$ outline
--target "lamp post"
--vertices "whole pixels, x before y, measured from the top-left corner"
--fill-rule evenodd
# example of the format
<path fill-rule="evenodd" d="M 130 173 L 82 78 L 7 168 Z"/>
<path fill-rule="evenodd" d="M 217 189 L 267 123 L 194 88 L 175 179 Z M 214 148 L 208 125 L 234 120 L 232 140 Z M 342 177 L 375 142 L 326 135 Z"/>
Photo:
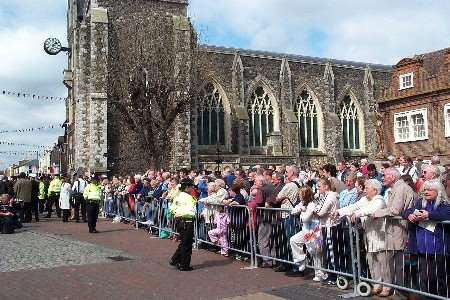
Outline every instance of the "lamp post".
<path fill-rule="evenodd" d="M 217 140 L 216 146 L 217 159 L 215 161 L 216 165 L 217 163 L 216 172 L 220 172 L 220 167 L 223 162 L 223 160 L 220 155 L 221 153 L 220 146 L 219 148 L 219 143 Z"/>

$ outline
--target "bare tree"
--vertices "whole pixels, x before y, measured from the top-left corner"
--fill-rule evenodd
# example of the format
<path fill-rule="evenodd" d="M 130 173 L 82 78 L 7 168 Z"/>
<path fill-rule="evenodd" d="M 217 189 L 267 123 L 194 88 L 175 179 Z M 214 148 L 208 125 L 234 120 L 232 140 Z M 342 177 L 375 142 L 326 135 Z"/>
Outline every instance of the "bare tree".
<path fill-rule="evenodd" d="M 172 149 L 172 139 L 176 118 L 187 113 L 195 102 L 199 78 L 201 73 L 195 57 L 197 55 L 195 34 L 191 27 L 192 39 L 188 43 L 176 45 L 172 18 L 152 16 L 145 24 L 139 24 L 134 27 L 128 26 L 117 29 L 121 36 L 127 35 L 130 39 L 118 39 L 117 49 L 112 52 L 117 54 L 110 80 L 113 93 L 111 101 L 112 106 L 121 116 L 125 125 L 136 134 L 139 146 L 149 154 L 146 158 L 150 167 L 154 168 L 167 167 Z M 190 51 L 185 57 L 191 57 L 190 61 L 180 61 L 180 51 Z"/>

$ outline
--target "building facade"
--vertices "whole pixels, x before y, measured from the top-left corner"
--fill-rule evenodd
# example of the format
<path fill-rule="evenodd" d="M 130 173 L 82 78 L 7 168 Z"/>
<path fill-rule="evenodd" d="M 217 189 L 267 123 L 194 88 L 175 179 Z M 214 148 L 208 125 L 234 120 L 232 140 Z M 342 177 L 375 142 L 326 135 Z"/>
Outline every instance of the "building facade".
<path fill-rule="evenodd" d="M 118 67 L 126 54 L 119 49 L 125 42 L 128 49 L 143 47 L 127 33 L 139 27 L 140 35 L 151 40 L 155 34 L 151 29 L 153 19 L 163 15 L 170 24 L 177 53 L 175 69 L 186 68 L 193 63 L 191 51 L 198 51 L 198 63 L 204 66 L 204 82 L 200 83 L 201 93 L 189 112 L 179 117 L 175 125 L 170 168 L 187 167 L 214 168 L 218 159 L 225 165 L 242 166 L 296 163 L 315 166 L 327 162 L 335 162 L 343 158 L 375 157 L 379 150 L 376 143 L 377 95 L 389 85 L 391 66 L 294 55 L 192 44 L 194 33 L 187 15 L 188 0 L 125 0 L 121 1 L 103 0 L 69 0 L 68 22 L 69 66 L 65 73 L 65 83 L 69 90 L 67 106 L 67 161 L 70 172 L 83 168 L 90 171 L 110 171 L 114 173 L 141 172 L 147 168 L 146 161 L 147 152 L 138 145 L 135 134 L 126 127 L 126 122 L 110 104 L 115 96 L 119 77 L 130 78 L 131 74 L 112 74 L 111 70 Z M 141 59 L 145 59 L 146 52 L 140 52 Z M 188 78 L 183 84 L 190 85 Z"/>
<path fill-rule="evenodd" d="M 379 107 L 383 118 L 383 127 L 389 129 L 385 131 L 386 152 L 391 154 L 398 155 L 404 154 L 413 157 L 422 156 L 427 159 L 434 155 L 439 155 L 442 161 L 448 161 L 450 153 L 450 47 L 442 50 L 402 59 L 394 66 L 389 86 L 381 92 Z"/>

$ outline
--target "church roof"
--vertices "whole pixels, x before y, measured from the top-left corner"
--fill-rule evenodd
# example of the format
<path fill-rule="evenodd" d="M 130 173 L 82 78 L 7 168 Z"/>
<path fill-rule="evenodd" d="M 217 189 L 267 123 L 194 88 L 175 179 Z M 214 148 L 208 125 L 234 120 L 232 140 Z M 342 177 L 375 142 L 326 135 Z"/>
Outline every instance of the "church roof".
<path fill-rule="evenodd" d="M 375 64 L 360 62 L 333 59 L 316 57 L 281 53 L 265 51 L 235 48 L 226 47 L 211 45 L 201 44 L 199 49 L 209 52 L 227 54 L 233 54 L 238 53 L 242 56 L 246 56 L 262 58 L 273 59 L 281 59 L 285 58 L 290 61 L 303 63 L 324 65 L 329 62 L 330 62 L 332 66 L 347 68 L 360 69 L 364 69 L 368 66 L 374 71 L 388 72 L 392 70 L 392 66 L 389 65 Z"/>

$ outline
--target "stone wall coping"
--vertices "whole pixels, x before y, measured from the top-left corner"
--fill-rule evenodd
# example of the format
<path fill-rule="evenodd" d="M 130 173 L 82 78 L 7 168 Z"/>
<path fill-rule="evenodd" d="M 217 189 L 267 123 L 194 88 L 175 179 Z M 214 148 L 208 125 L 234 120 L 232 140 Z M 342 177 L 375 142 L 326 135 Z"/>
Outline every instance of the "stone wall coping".
<path fill-rule="evenodd" d="M 325 65 L 330 62 L 333 67 L 335 67 L 351 69 L 364 70 L 369 66 L 373 72 L 383 72 L 390 73 L 392 70 L 392 66 L 379 64 L 374 64 L 361 62 L 357 62 L 334 59 L 307 56 L 291 54 L 245 49 L 226 47 L 216 46 L 212 45 L 200 44 L 198 48 L 202 51 L 214 53 L 233 55 L 237 53 L 241 56 L 268 59 L 281 60 L 285 59 L 290 62 L 295 62 L 316 65 Z"/>

